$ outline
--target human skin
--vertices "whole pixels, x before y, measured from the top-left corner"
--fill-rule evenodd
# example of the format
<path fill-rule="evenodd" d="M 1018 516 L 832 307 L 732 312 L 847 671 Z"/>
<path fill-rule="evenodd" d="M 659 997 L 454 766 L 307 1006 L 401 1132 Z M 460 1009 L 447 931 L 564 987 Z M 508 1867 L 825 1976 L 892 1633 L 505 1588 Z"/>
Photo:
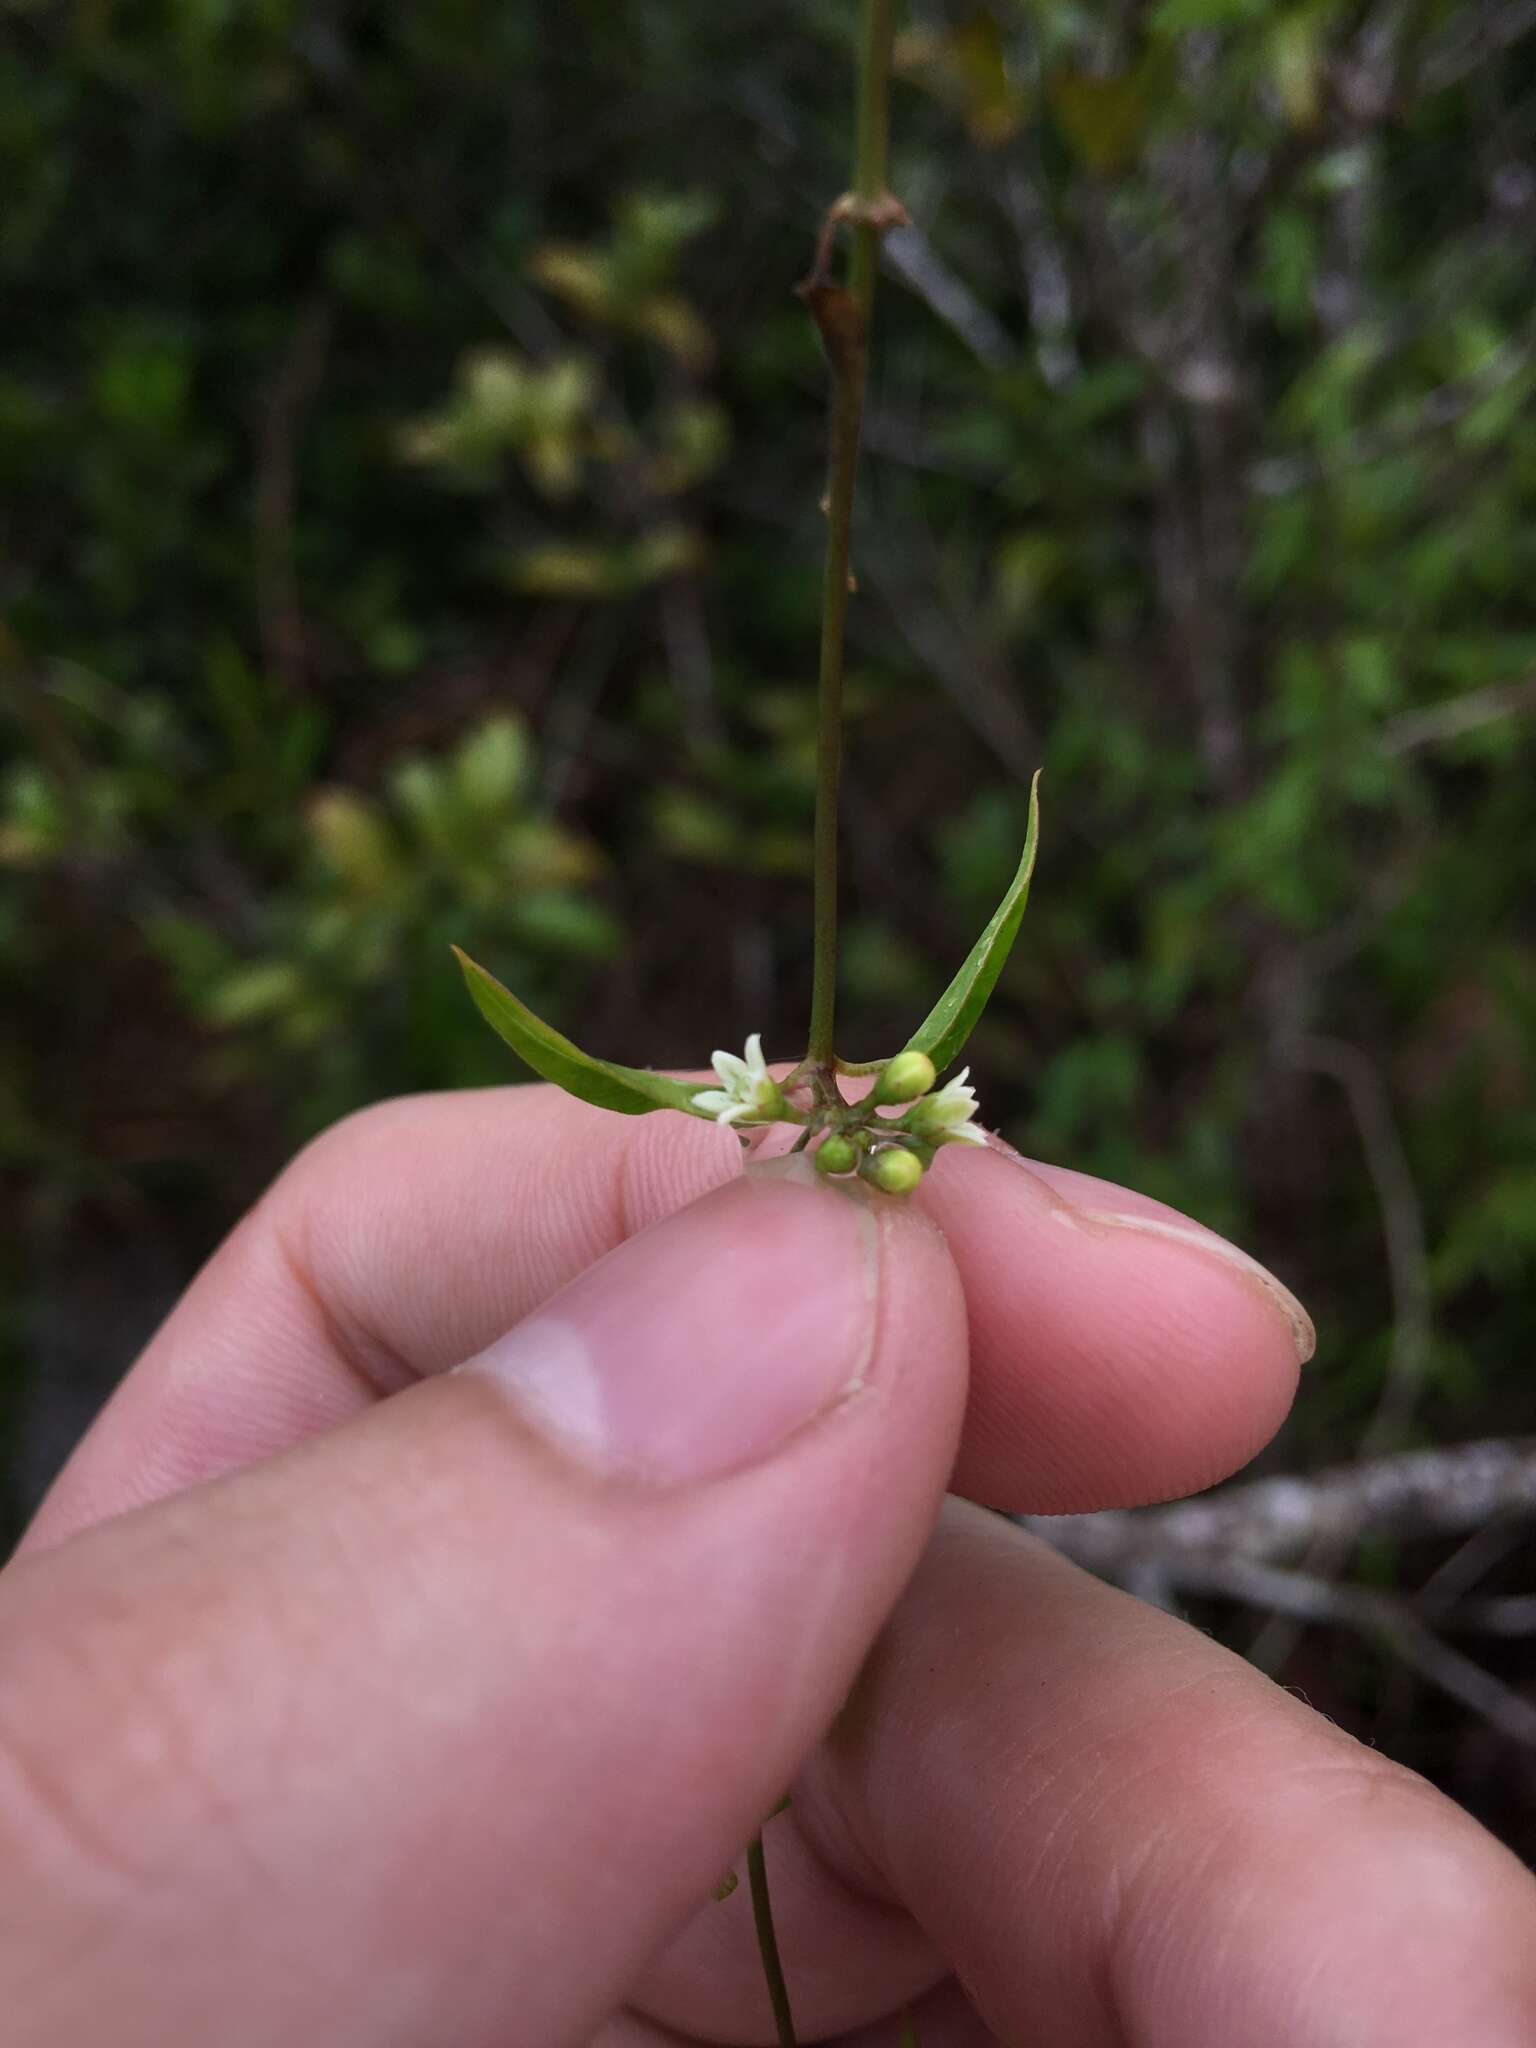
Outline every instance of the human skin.
<path fill-rule="evenodd" d="M 1278 1426 L 1311 1338 L 1296 1306 L 1235 1250 L 1141 1196 L 997 1150 L 948 1148 L 910 1204 L 832 1188 L 779 1163 L 743 1174 L 731 1135 L 682 1117 L 613 1118 L 539 1088 L 402 1100 L 349 1120 L 304 1152 L 211 1260 L 74 1456 L 0 1580 L 0 2004 L 14 2048 L 218 2042 L 221 2048 L 631 2048 L 773 2039 L 744 1891 L 720 1905 L 709 1894 L 788 1783 L 795 1800 L 766 1836 L 801 2037 L 891 2047 L 908 2004 L 927 2048 L 1449 2048 L 1527 2048 L 1536 2037 L 1536 1884 L 1502 1848 L 1423 1782 L 1362 1747 L 1195 1631 L 1104 1586 L 975 1504 L 1055 1512 L 1175 1496 L 1235 1470 Z"/>

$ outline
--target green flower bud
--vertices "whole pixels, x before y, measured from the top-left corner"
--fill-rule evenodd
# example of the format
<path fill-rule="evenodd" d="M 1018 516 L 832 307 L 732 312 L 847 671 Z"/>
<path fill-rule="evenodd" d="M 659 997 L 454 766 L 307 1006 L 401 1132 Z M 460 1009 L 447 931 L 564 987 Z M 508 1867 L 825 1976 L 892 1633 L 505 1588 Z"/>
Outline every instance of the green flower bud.
<path fill-rule="evenodd" d="M 831 1175 L 845 1174 L 854 1170 L 859 1160 L 859 1149 L 846 1137 L 834 1134 L 825 1139 L 814 1154 L 815 1166 L 820 1173 Z"/>
<path fill-rule="evenodd" d="M 936 1076 L 934 1065 L 927 1055 L 917 1051 L 907 1050 L 895 1055 L 881 1071 L 871 1097 L 875 1105 L 892 1105 L 910 1102 L 924 1095 L 933 1087 Z"/>
<path fill-rule="evenodd" d="M 904 1195 L 909 1193 L 918 1185 L 923 1173 L 922 1163 L 912 1151 L 893 1146 L 884 1148 L 874 1153 L 861 1170 L 862 1175 L 889 1195 Z"/>

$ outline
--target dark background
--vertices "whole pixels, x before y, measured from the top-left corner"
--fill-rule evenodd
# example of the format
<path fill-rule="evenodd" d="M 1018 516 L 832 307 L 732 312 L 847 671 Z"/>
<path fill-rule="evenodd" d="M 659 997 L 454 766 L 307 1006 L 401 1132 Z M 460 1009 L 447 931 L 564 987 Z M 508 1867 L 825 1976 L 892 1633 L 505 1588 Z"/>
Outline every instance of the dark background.
<path fill-rule="evenodd" d="M 108 1386 L 220 1233 L 309 1131 L 383 1093 L 506 1078 L 512 1062 L 469 1011 L 446 949 L 457 939 L 594 1050 L 635 1063 L 693 1063 L 754 1029 L 792 1055 L 804 1029 L 824 375 L 793 287 L 849 161 L 852 1 L 442 0 L 416 8 L 308 0 L 7 0 L 0 23 L 0 1388 L 6 1525 L 12 1533 Z M 946 980 L 1013 868 L 1032 769 L 1045 768 L 1043 851 L 1024 936 L 972 1051 L 986 1113 L 1022 1148 L 1131 1182 L 1239 1238 L 1296 1287 L 1318 1316 L 1320 1358 L 1267 1469 L 1290 1472 L 1536 1429 L 1536 780 L 1536 9 L 1517 0 L 1160 0 L 1089 9 L 1061 0 L 914 5 L 899 51 L 893 180 L 915 222 L 887 246 L 856 547 L 847 799 L 844 1050 L 888 1050 Z M 1536 1776 L 1516 1708 L 1536 1702 L 1531 1633 L 1462 1619 L 1459 1648 L 1497 1688 L 1479 1711 L 1355 1612 L 1264 1651 L 1324 1711 L 1432 1774 L 1533 1855 Z M 1506 1600 L 1532 1581 L 1520 1522 L 1490 1540 L 1370 1528 L 1307 1567 L 1423 1622 L 1427 1580 Z M 1246 1647 L 1263 1614 L 1196 1595 L 1189 1611 Z"/>

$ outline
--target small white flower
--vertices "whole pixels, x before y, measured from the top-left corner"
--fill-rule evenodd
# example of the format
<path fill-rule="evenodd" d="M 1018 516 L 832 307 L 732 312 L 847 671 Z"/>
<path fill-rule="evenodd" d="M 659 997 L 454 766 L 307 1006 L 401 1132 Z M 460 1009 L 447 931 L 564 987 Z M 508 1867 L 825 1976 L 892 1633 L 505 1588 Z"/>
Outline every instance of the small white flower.
<path fill-rule="evenodd" d="M 913 1108 L 908 1120 L 913 1129 L 932 1142 L 961 1141 L 981 1145 L 987 1142 L 985 1132 L 972 1122 L 978 1106 L 974 1089 L 967 1084 L 969 1068 L 965 1068 L 940 1090 L 921 1099 Z"/>
<path fill-rule="evenodd" d="M 753 1033 L 746 1042 L 744 1058 L 723 1050 L 715 1050 L 711 1062 L 722 1087 L 698 1091 L 692 1099 L 695 1107 L 711 1115 L 722 1124 L 773 1121 L 783 1112 L 783 1100 L 777 1084 L 769 1073 L 762 1052 L 760 1034 Z"/>

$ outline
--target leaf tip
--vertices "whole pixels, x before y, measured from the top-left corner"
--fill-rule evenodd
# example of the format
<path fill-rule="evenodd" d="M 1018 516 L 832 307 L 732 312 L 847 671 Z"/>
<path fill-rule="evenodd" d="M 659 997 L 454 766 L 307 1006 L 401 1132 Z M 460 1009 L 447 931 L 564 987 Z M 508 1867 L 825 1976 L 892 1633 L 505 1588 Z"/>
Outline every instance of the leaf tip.
<path fill-rule="evenodd" d="M 493 975 L 455 943 L 450 943 L 450 949 L 470 990 L 473 995 L 477 987 L 500 988 Z"/>

